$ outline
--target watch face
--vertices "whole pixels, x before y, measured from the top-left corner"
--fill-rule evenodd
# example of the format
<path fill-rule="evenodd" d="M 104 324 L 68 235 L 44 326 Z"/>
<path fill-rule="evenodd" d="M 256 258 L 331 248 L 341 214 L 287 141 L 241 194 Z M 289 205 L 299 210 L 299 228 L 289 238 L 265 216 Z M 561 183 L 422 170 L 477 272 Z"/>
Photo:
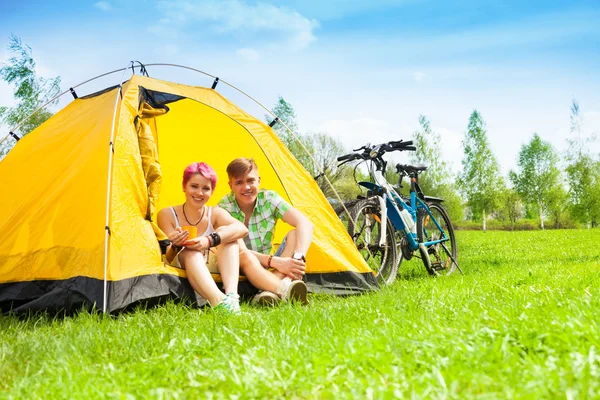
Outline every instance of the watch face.
<path fill-rule="evenodd" d="M 295 252 L 292 257 L 294 259 L 305 261 L 305 257 L 303 253 L 297 252 Z"/>

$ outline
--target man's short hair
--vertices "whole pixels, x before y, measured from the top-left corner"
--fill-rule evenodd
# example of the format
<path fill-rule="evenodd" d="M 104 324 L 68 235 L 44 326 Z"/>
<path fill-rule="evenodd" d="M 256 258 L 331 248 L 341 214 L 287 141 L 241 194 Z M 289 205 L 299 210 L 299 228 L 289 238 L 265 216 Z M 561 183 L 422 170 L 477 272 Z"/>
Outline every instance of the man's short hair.
<path fill-rule="evenodd" d="M 234 179 L 242 177 L 254 169 L 258 169 L 257 165 L 252 158 L 237 158 L 229 163 L 227 167 L 227 174 L 230 179 Z"/>

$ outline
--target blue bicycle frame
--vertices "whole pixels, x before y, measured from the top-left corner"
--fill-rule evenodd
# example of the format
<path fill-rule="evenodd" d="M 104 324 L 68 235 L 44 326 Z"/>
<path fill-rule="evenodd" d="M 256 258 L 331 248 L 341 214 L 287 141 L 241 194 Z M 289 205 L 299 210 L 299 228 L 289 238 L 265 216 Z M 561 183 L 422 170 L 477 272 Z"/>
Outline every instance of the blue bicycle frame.
<path fill-rule="evenodd" d="M 395 229 L 404 232 L 409 244 L 410 250 L 418 250 L 419 244 L 416 229 L 417 214 L 420 209 L 425 210 L 441 234 L 441 238 L 437 240 L 423 242 L 424 247 L 427 247 L 448 241 L 449 239 L 439 223 L 432 214 L 425 202 L 417 196 L 416 191 L 411 188 L 410 197 L 410 205 L 406 204 L 399 196 L 380 171 L 378 171 L 372 163 L 371 168 L 371 175 L 377 183 L 367 182 L 359 182 L 358 184 L 368 189 L 378 198 L 382 212 L 382 217 L 386 214 Z M 385 240 L 387 219 L 381 217 L 381 246 Z M 412 221 L 405 221 L 398 206 L 400 206 L 408 211 L 411 217 Z M 413 228 L 411 229 L 408 224 Z"/>

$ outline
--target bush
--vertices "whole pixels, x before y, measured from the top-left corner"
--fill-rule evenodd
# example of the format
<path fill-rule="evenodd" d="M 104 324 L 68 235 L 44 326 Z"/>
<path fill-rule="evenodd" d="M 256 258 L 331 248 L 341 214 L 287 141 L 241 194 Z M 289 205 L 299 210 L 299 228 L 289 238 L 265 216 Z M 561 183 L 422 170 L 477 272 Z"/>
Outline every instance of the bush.
<path fill-rule="evenodd" d="M 538 221 L 534 219 L 521 219 L 516 222 L 513 229 L 509 221 L 503 221 L 492 219 L 486 221 L 486 226 L 487 230 L 501 230 L 508 231 L 513 230 L 517 231 L 534 230 L 540 229 L 540 225 Z M 482 230 L 483 226 L 481 221 L 472 221 L 461 221 L 457 223 L 454 223 L 454 228 L 458 230 Z M 553 229 L 548 227 L 546 228 Z"/>

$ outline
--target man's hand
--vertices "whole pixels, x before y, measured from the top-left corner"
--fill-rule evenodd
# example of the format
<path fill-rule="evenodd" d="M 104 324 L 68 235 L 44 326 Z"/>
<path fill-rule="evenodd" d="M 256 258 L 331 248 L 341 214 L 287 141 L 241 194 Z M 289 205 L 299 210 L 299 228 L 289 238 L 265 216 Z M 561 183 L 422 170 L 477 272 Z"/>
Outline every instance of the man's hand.
<path fill-rule="evenodd" d="M 301 260 L 294 259 L 290 257 L 273 257 L 271 264 L 272 267 L 286 276 L 291 278 L 293 280 L 301 280 L 303 275 L 305 274 L 306 266 L 305 262 Z"/>

